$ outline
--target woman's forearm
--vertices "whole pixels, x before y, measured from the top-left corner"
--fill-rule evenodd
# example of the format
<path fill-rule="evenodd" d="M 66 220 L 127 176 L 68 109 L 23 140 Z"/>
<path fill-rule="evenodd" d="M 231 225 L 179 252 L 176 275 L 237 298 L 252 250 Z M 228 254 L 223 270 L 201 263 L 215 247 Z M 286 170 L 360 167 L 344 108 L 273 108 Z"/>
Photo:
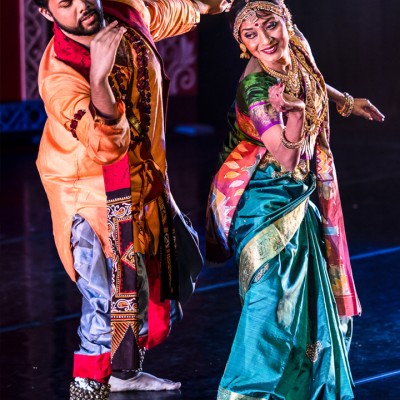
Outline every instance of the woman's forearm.
<path fill-rule="evenodd" d="M 304 112 L 289 112 L 285 130 L 280 125 L 276 125 L 266 131 L 261 137 L 262 140 L 268 150 L 285 169 L 292 172 L 299 162 L 302 148 L 304 117 Z M 299 146 L 295 144 L 299 142 Z"/>
<path fill-rule="evenodd" d="M 280 146 L 278 150 L 279 158 L 281 158 L 280 163 L 288 170 L 293 171 L 296 166 L 298 165 L 301 153 L 302 146 L 294 146 L 295 148 L 288 148 L 288 143 L 285 141 L 289 142 L 289 147 L 291 143 L 299 143 L 303 140 L 304 136 L 303 128 L 304 126 L 304 112 L 290 112 L 286 123 L 286 127 L 281 136 Z"/>
<path fill-rule="evenodd" d="M 327 84 L 326 85 L 327 91 L 329 100 L 335 103 L 339 108 L 343 106 L 345 102 L 346 98 L 344 94 L 331 86 Z"/>

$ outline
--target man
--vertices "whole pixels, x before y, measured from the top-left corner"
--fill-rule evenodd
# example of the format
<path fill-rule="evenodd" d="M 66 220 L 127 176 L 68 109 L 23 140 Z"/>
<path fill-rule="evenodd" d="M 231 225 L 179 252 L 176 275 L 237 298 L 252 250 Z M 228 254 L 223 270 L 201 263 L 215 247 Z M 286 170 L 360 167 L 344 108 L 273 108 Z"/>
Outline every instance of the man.
<path fill-rule="evenodd" d="M 44 53 L 39 70 L 39 88 L 48 116 L 39 151 L 37 166 L 50 203 L 56 246 L 65 269 L 83 295 L 82 315 L 78 332 L 81 341 L 79 350 L 75 354 L 71 399 L 86 398 L 108 398 L 109 382 L 112 391 L 139 390 L 173 390 L 180 388 L 180 383 L 160 379 L 141 371 L 144 351 L 162 342 L 169 333 L 172 321 L 181 318 L 172 217 L 177 210 L 169 190 L 166 174 L 165 143 L 165 106 L 168 82 L 153 41 L 187 32 L 195 26 L 201 13 L 216 13 L 229 9 L 229 2 L 214 0 L 103 0 L 35 0 L 41 14 L 54 24 L 54 35 Z"/>

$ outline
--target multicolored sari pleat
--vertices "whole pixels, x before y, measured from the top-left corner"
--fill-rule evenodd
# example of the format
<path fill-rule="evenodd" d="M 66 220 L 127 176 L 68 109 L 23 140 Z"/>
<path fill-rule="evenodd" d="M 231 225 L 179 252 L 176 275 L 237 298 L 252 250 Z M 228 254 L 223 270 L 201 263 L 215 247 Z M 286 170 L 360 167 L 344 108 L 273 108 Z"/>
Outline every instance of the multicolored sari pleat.
<path fill-rule="evenodd" d="M 113 252 L 113 262 L 111 296 L 111 326 L 112 332 L 111 361 L 115 370 L 125 369 L 136 370 L 141 366 L 137 341 L 139 334 L 137 278 L 137 271 L 133 239 L 133 224 L 132 203 L 128 155 L 126 155 L 121 161 L 103 168 L 103 174 L 107 198 L 107 212 L 109 237 Z M 129 329 L 133 338 L 133 343 L 129 343 L 129 349 L 130 359 L 127 364 L 126 349 L 122 348 L 118 351 L 127 335 Z"/>

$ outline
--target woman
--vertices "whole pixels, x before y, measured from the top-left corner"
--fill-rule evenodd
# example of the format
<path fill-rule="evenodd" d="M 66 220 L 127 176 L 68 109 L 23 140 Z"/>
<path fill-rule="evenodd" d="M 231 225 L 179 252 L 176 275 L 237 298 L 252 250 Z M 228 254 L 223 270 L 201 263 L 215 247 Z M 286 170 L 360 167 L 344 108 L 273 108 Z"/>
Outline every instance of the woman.
<path fill-rule="evenodd" d="M 221 166 L 213 181 L 209 200 L 207 258 L 211 261 L 223 261 L 234 252 L 239 269 L 239 280 L 243 309 L 229 359 L 219 388 L 218 399 L 275 399 L 298 400 L 325 399 L 353 399 L 353 386 L 346 350 L 351 334 L 351 317 L 361 312 L 352 277 L 334 165 L 329 145 L 328 99 L 335 102 L 339 113 L 346 118 L 352 114 L 381 122 L 385 118 L 367 99 L 358 99 L 327 86 L 315 63 L 306 40 L 292 23 L 290 14 L 282 0 L 266 1 L 236 0 L 230 12 L 233 33 L 240 46 L 242 56 L 250 59 L 238 87 L 234 112 L 231 116 L 231 130 L 221 155 Z M 308 198 L 317 187 L 322 216 Z M 315 157 L 316 173 L 310 172 L 310 162 Z"/>

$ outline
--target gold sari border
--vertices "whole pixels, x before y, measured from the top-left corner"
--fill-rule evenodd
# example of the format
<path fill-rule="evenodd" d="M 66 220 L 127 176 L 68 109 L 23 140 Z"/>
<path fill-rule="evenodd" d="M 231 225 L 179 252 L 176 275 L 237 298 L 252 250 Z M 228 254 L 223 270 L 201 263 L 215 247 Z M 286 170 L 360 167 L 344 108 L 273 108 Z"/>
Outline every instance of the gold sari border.
<path fill-rule="evenodd" d="M 239 265 L 239 287 L 241 297 L 244 299 L 254 274 L 262 267 L 262 275 L 267 271 L 268 267 L 267 262 L 284 249 L 295 233 L 298 229 L 304 217 L 308 203 L 308 197 L 293 210 L 264 229 L 255 236 L 246 244 L 241 253 Z M 258 280 L 262 278 L 257 276 Z"/>
<path fill-rule="evenodd" d="M 266 400 L 266 397 L 256 397 L 245 395 L 239 394 L 223 388 L 219 387 L 217 400 Z"/>

